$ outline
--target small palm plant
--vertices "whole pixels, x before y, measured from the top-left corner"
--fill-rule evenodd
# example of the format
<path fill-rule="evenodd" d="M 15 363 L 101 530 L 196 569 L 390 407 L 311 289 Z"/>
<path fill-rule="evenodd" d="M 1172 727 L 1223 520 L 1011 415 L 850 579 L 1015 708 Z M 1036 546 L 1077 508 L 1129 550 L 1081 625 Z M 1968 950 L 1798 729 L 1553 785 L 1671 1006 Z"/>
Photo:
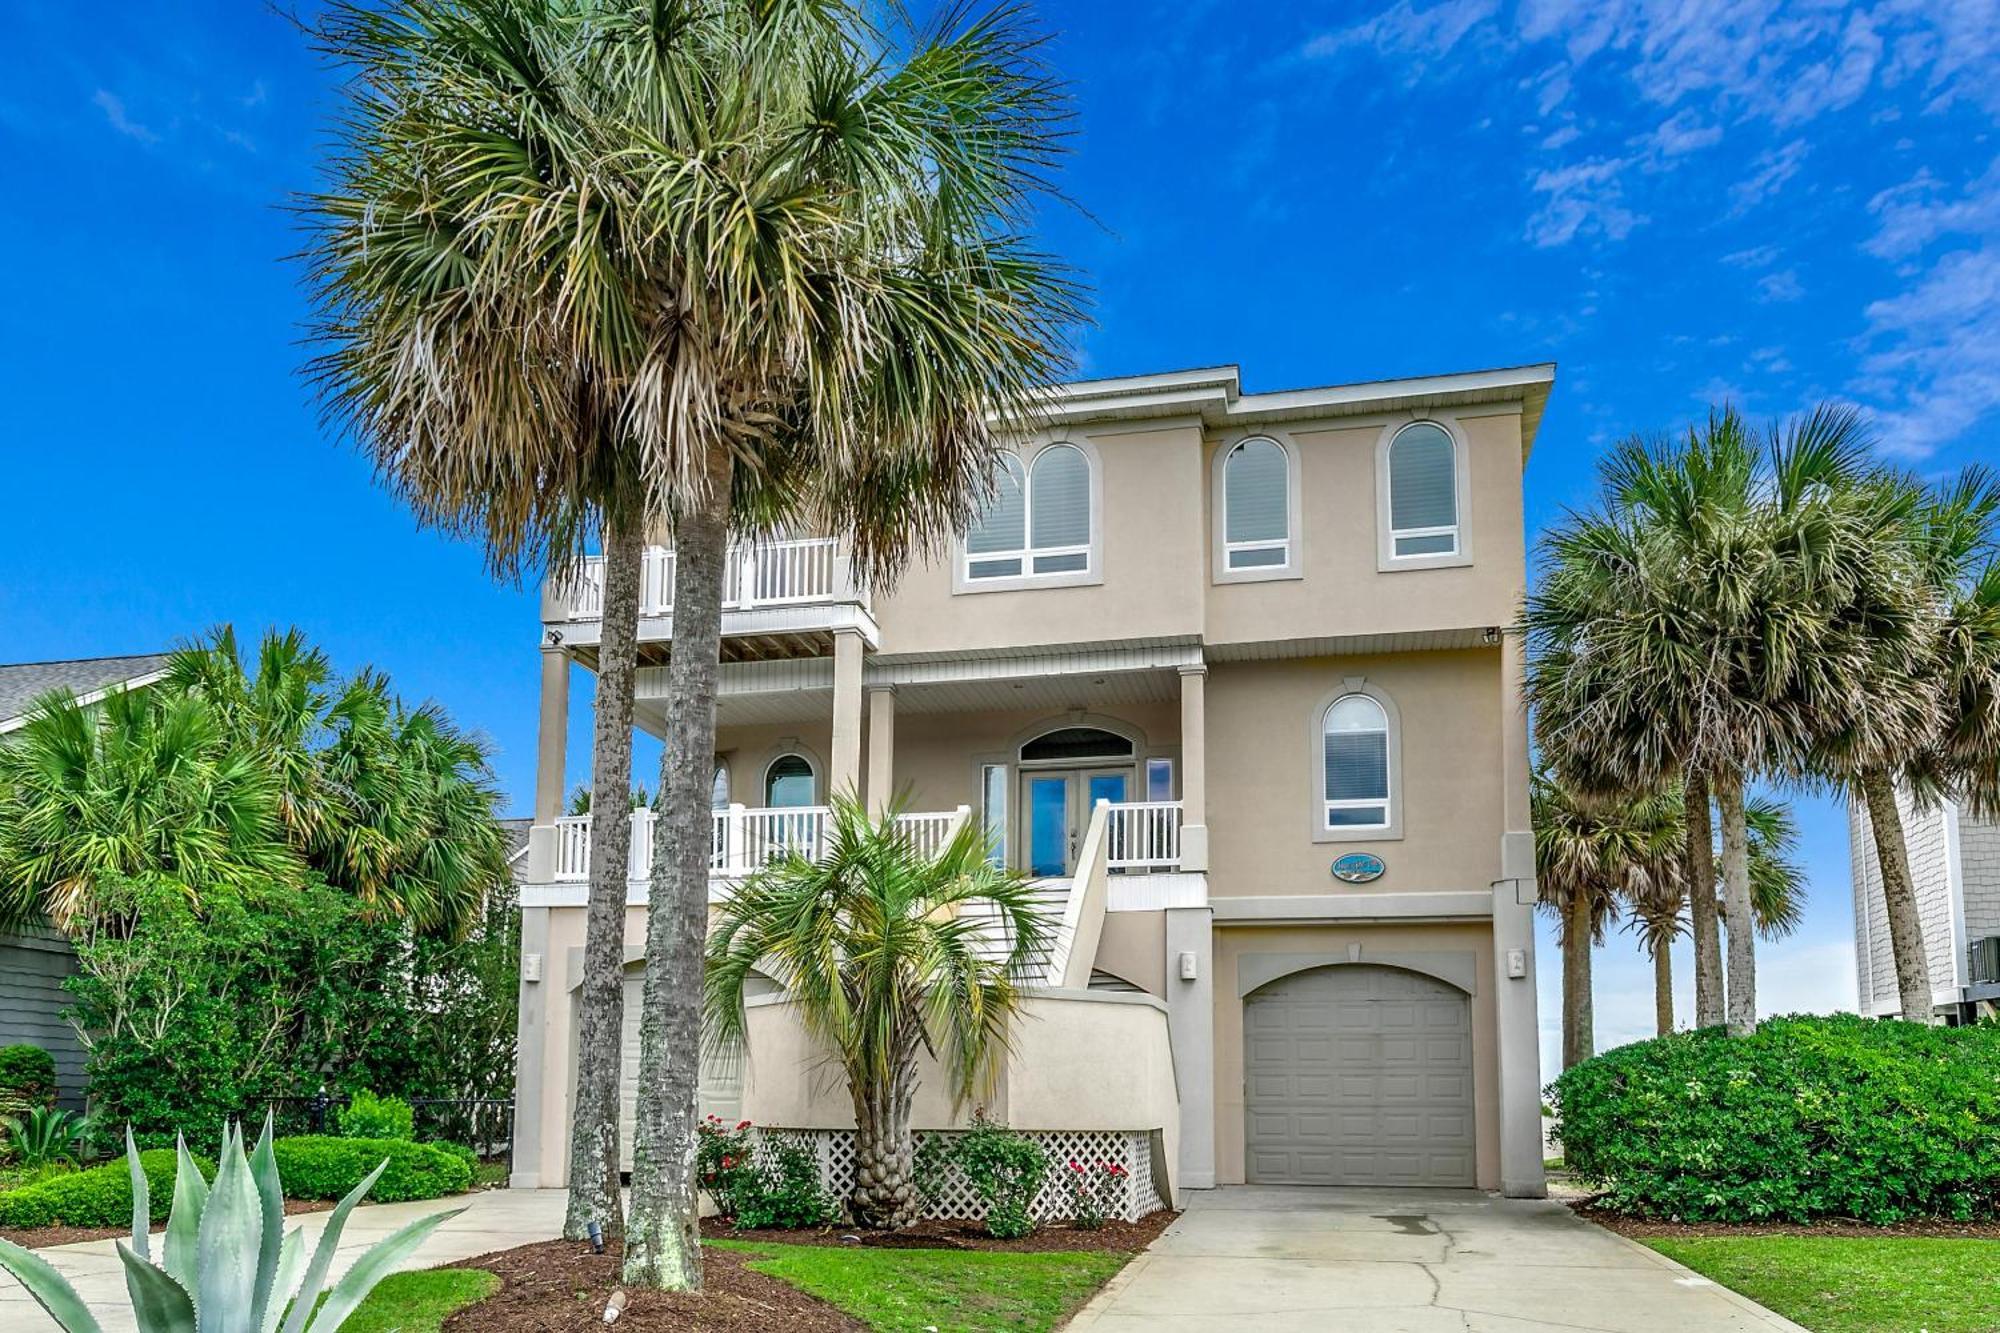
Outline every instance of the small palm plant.
<path fill-rule="evenodd" d="M 86 1129 L 82 1118 L 67 1110 L 51 1108 L 34 1108 L 18 1116 L 0 1117 L 0 1131 L 4 1131 L 4 1144 L 7 1155 L 23 1167 L 34 1169 L 75 1160 L 77 1142 Z"/>
<path fill-rule="evenodd" d="M 786 988 L 806 1029 L 830 1048 L 847 1077 L 857 1122 L 857 1178 L 850 1205 L 859 1225 L 895 1229 L 915 1220 L 919 1206 L 911 1116 L 921 1052 L 937 1056 L 962 1101 L 989 1087 L 1028 973 L 1047 945 L 1050 931 L 1022 875 L 991 864 L 984 830 L 970 820 L 932 857 L 916 849 L 891 812 L 875 823 L 853 801 L 836 797 L 826 852 L 816 860 L 794 853 L 752 877 L 722 905 L 707 951 L 706 1003 L 713 1040 L 739 1044 L 745 1032 L 744 987 L 756 971 L 770 975 Z"/>
<path fill-rule="evenodd" d="M 204 1181 L 184 1142 L 180 1143 L 171 1212 L 159 1261 L 152 1259 L 148 1184 L 129 1127 L 126 1136 L 133 1195 L 132 1239 L 118 1244 L 136 1329 L 149 1333 L 335 1333 L 371 1291 L 439 1225 L 464 1209 L 442 1212 L 412 1222 L 361 1255 L 320 1301 L 346 1219 L 388 1165 L 386 1159 L 335 1207 L 308 1264 L 302 1228 L 283 1232 L 283 1199 L 268 1116 L 254 1153 L 246 1155 L 239 1126 L 228 1126 L 213 1185 Z M 0 1266 L 13 1275 L 66 1333 L 101 1333 L 102 1326 L 63 1276 L 43 1258 L 15 1244 L 0 1239 Z"/>

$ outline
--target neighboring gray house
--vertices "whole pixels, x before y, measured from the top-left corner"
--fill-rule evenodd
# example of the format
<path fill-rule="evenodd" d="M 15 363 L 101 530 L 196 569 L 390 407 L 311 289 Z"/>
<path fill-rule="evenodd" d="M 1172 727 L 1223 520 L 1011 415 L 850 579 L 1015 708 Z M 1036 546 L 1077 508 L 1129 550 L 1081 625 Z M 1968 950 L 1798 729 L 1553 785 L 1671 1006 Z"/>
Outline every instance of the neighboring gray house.
<path fill-rule="evenodd" d="M 1968 1023 L 2000 1013 L 2000 821 L 1979 818 L 1950 801 L 1928 812 L 1914 807 L 1906 794 L 1898 793 L 1932 983 L 1935 1018 L 1948 1023 Z M 1859 1011 L 1868 1017 L 1898 1014 L 1899 999 L 1875 845 L 1864 807 L 1850 801 L 1849 819 Z"/>
<path fill-rule="evenodd" d="M 31 928 L 15 934 L 0 934 L 0 1045 L 31 1044 L 47 1050 L 55 1057 L 62 1105 L 82 1109 L 84 1051 L 73 1029 L 60 1014 L 70 1001 L 62 982 L 75 971 L 74 952 L 59 932 L 43 928 Z M 0 665 L 0 744 L 27 723 L 35 701 L 52 690 L 66 689 L 84 703 L 94 703 L 120 688 L 142 688 L 162 678 L 168 659 L 164 653 L 76 660 Z"/>

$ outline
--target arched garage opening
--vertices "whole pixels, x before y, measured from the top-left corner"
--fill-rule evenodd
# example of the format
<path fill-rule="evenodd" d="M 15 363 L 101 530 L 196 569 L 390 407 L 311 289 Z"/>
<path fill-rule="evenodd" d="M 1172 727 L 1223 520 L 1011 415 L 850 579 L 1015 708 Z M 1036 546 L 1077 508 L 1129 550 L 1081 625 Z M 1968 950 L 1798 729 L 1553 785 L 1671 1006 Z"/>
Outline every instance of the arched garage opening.
<path fill-rule="evenodd" d="M 1317 967 L 1278 978 L 1250 993 L 1244 1000 L 1246 1178 L 1254 1184 L 1473 1187 L 1475 1167 L 1471 1008 L 1468 994 L 1439 978 L 1395 967 L 1349 964 Z"/>

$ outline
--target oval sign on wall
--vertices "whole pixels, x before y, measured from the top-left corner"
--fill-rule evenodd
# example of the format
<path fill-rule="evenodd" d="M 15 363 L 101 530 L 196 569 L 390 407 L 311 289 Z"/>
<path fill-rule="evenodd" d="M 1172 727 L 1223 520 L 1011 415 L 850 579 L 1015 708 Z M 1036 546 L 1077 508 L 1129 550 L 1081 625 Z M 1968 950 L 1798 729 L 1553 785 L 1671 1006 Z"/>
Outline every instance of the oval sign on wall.
<path fill-rule="evenodd" d="M 1385 864 L 1380 857 L 1367 853 L 1350 853 L 1337 858 L 1332 864 L 1331 870 L 1334 877 L 1344 882 L 1357 884 L 1371 882 L 1381 877 L 1385 871 Z"/>

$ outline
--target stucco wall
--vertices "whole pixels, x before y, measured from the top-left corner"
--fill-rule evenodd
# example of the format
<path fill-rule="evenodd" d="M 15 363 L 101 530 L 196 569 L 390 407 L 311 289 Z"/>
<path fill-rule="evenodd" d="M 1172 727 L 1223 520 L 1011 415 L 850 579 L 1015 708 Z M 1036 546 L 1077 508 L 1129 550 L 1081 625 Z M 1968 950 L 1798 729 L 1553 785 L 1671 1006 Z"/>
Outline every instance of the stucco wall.
<path fill-rule="evenodd" d="M 1492 935 L 1488 925 L 1442 925 L 1217 928 L 1214 939 L 1216 1178 L 1220 1185 L 1245 1181 L 1244 1134 L 1243 1002 L 1239 992 L 1239 968 L 1246 958 L 1264 954 L 1321 956 L 1369 964 L 1428 957 L 1450 970 L 1470 969 L 1473 981 L 1470 999 L 1473 1049 L 1476 1180 L 1481 1189 L 1499 1189 L 1498 1041 L 1494 988 Z"/>
<path fill-rule="evenodd" d="M 1109 973 L 1157 997 L 1166 997 L 1165 928 L 1165 911 L 1142 911 L 1138 912 L 1108 912 L 1105 917 L 1094 964 L 1096 969 Z"/>

